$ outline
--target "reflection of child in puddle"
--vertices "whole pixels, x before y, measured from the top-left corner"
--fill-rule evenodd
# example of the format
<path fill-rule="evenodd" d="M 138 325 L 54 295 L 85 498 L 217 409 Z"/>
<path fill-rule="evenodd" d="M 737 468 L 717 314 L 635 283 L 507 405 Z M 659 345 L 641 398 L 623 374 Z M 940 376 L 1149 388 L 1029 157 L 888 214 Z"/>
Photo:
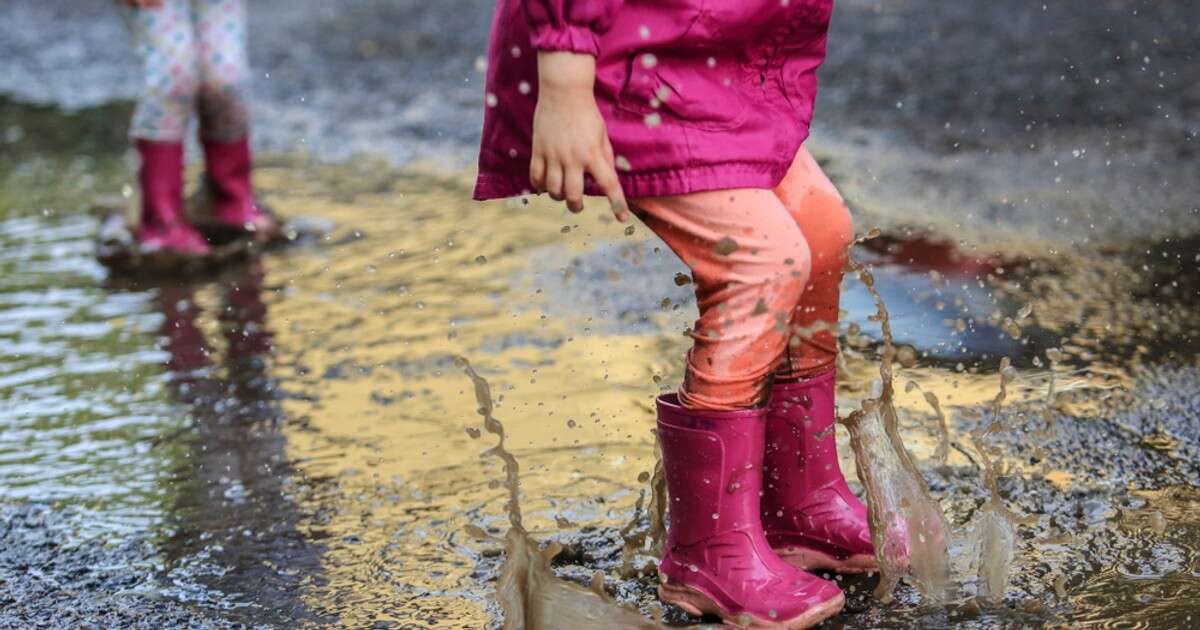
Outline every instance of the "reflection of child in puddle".
<path fill-rule="evenodd" d="M 143 83 L 130 131 L 141 160 L 139 175 L 142 203 L 137 239 L 142 256 L 164 265 L 201 259 L 211 252 L 207 239 L 249 234 L 260 241 L 271 238 L 279 229 L 276 221 L 260 209 L 253 196 L 247 122 L 249 71 L 246 52 L 245 0 L 117 0 L 130 8 L 125 10 L 143 68 Z M 206 225 L 192 225 L 184 215 L 183 191 L 184 139 L 192 114 L 198 114 L 212 214 Z"/>
<path fill-rule="evenodd" d="M 271 457 L 279 458 L 275 465 L 283 464 L 283 438 L 275 424 L 282 417 L 266 367 L 273 349 L 272 334 L 265 324 L 266 308 L 261 296 L 263 274 L 259 265 L 255 264 L 221 278 L 222 302 L 218 319 L 226 345 L 223 352 L 212 347 L 198 325 L 201 309 L 195 300 L 197 285 L 177 284 L 160 288 L 157 303 L 165 318 L 162 327 L 163 347 L 168 353 L 169 387 L 173 399 L 189 406 L 194 424 L 187 431 L 194 430 L 203 453 L 197 460 L 201 465 L 202 492 L 219 494 L 226 489 L 220 479 L 235 480 L 248 486 L 270 478 L 259 467 L 271 467 Z M 214 365 L 214 356 L 223 356 L 220 365 Z"/>
<path fill-rule="evenodd" d="M 840 280 L 853 224 L 840 196 L 802 144 L 807 135 L 832 6 L 831 0 L 758 0 L 702 6 L 698 1 L 653 3 L 612 0 L 500 0 L 490 41 L 485 120 L 476 198 L 489 199 L 540 191 L 580 212 L 584 194 L 605 194 L 619 221 L 632 209 L 691 268 L 699 309 L 683 387 L 658 401 L 658 427 L 670 499 L 668 545 L 659 566 L 661 598 L 695 614 L 710 613 L 740 627 L 801 628 L 837 614 L 845 599 L 837 586 L 804 570 L 823 569 L 852 572 L 877 568 L 864 505 L 851 493 L 840 470 L 833 436 L 836 341 Z"/>
<path fill-rule="evenodd" d="M 201 381 L 218 385 L 225 396 L 231 396 L 244 405 L 271 394 L 267 389 L 264 358 L 273 351 L 272 334 L 265 324 L 266 308 L 261 295 L 263 276 L 260 263 L 256 262 L 220 277 L 223 307 L 218 317 L 227 346 L 224 355 L 225 383 L 215 374 L 205 372 L 212 367 L 211 359 L 214 353 L 197 324 L 201 311 L 195 300 L 198 285 L 187 283 L 166 285 L 159 288 L 156 301 L 165 318 L 162 331 L 165 339 L 164 348 L 169 354 L 168 366 L 173 386 Z M 182 402 L 194 402 L 192 393 L 176 392 Z M 206 392 L 194 392 L 201 397 Z"/>
<path fill-rule="evenodd" d="M 192 422 L 180 434 L 163 439 L 188 446 L 183 470 L 175 470 L 168 516 L 175 534 L 164 544 L 168 561 L 194 557 L 203 548 L 225 571 L 214 586 L 236 597 L 253 591 L 256 600 L 300 614 L 305 605 L 296 598 L 299 583 L 320 573 L 319 550 L 296 531 L 302 515 L 287 483 L 290 473 L 285 436 L 280 430 L 282 415 L 275 389 L 267 370 L 273 349 L 273 335 L 266 323 L 267 308 L 262 299 L 263 271 L 257 262 L 233 270 L 221 276 L 218 321 L 226 347 L 219 349 L 209 343 L 198 323 L 203 311 L 194 298 L 201 285 L 188 283 L 159 287 L 155 303 L 164 317 L 162 328 L 163 348 L 168 352 L 169 390 L 174 400 L 187 406 Z M 268 571 L 264 565 L 287 565 L 289 572 Z"/>

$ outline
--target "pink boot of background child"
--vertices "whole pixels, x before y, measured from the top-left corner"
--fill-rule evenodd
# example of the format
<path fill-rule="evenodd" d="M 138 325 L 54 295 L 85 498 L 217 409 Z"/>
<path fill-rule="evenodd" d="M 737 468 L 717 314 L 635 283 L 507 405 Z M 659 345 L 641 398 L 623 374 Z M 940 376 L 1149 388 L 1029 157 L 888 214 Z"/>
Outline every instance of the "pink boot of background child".
<path fill-rule="evenodd" d="M 205 179 L 211 204 L 212 222 L 205 226 L 211 240 L 220 242 L 249 235 L 257 242 L 263 243 L 273 240 L 279 236 L 281 229 L 277 220 L 258 203 L 254 195 L 251 181 L 252 161 L 248 138 L 244 137 L 239 140 L 224 142 L 204 140 L 203 145 L 206 167 Z"/>
<path fill-rule="evenodd" d="M 789 383 L 776 383 L 772 391 L 767 420 L 762 517 L 767 538 L 777 554 L 792 565 L 808 570 L 823 569 L 852 573 L 878 569 L 869 527 L 867 508 L 850 490 L 840 468 L 836 447 L 834 394 L 836 369 L 812 378 Z"/>
<path fill-rule="evenodd" d="M 159 266 L 198 261 L 209 253 L 209 246 L 200 232 L 186 221 L 183 209 L 183 143 L 137 140 L 135 145 L 141 159 L 139 181 L 142 197 L 141 220 L 136 232 L 139 253 Z"/>
<path fill-rule="evenodd" d="M 660 598 L 694 615 L 715 614 L 734 627 L 790 630 L 810 627 L 839 612 L 844 604 L 844 596 L 836 585 L 790 566 L 773 553 L 763 531 L 759 513 L 766 409 L 725 412 L 685 410 L 673 394 L 658 399 L 658 426 L 669 498 L 669 525 L 666 551 L 659 564 Z"/>

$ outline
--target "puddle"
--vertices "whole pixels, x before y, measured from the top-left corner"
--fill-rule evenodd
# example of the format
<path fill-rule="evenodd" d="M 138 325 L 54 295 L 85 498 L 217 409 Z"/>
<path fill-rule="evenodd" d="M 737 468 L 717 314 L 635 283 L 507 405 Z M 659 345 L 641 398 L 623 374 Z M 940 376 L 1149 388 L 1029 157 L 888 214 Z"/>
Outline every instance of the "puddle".
<path fill-rule="evenodd" d="M 521 544 L 508 541 L 535 575 L 553 574 L 580 587 L 561 587 L 584 598 L 598 570 L 609 598 L 671 626 L 697 622 L 656 602 L 649 536 L 627 548 L 625 539 L 651 529 L 650 478 L 654 471 L 653 397 L 676 384 L 693 308 L 677 262 L 638 225 L 631 235 L 596 211 L 572 216 L 544 202 L 472 204 L 469 175 L 416 166 L 398 172 L 366 160 L 323 166 L 266 158 L 259 183 L 284 215 L 326 217 L 340 227 L 325 241 L 186 283 L 113 283 L 92 257 L 90 199 L 121 189 L 123 155 L 99 153 L 85 161 L 71 156 L 69 141 L 36 143 L 30 133 L 8 144 L 30 158 L 0 160 L 0 401 L 0 500 L 68 505 L 82 513 L 76 542 L 149 539 L 162 557 L 156 573 L 165 597 L 245 623 L 366 627 L 500 627 L 501 605 L 497 597 L 510 499 L 502 461 L 484 457 L 474 386 L 455 361 L 462 355 L 489 384 L 496 415 L 504 418 L 507 449 L 520 463 Z M 1002 355 L 1017 367 L 1004 407 L 1005 431 L 988 437 L 999 453 L 995 488 L 1003 504 L 1031 521 L 1017 527 L 1012 572 L 994 602 L 968 598 L 947 608 L 920 607 L 917 591 L 903 582 L 889 607 L 872 600 L 873 579 L 844 578 L 849 607 L 832 624 L 841 627 L 1191 624 L 1200 580 L 1196 484 L 1195 320 L 1194 239 L 1101 255 L 1017 260 L 959 255 L 940 241 L 900 232 L 856 252 L 872 269 L 896 329 L 896 417 L 912 457 L 953 528 L 978 517 L 990 498 L 970 434 L 992 421 Z M 879 393 L 874 304 L 858 282 L 847 282 L 841 414 Z M 38 114 L 0 107 L 2 128 L 35 129 Z M 946 414 L 947 442 L 930 407 L 923 394 L 934 393 Z M 115 113 L 82 112 L 80 134 Z M 845 433 L 839 431 L 844 470 L 855 469 Z M 556 555 L 536 552 L 529 539 L 562 547 Z"/>

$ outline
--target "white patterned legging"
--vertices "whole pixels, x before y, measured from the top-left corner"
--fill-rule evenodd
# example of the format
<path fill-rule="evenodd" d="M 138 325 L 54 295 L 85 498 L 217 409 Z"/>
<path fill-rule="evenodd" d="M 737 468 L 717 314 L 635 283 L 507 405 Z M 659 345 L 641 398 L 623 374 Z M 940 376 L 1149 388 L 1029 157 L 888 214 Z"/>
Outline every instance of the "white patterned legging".
<path fill-rule="evenodd" d="M 143 67 L 143 84 L 131 127 L 131 136 L 137 139 L 160 141 L 181 141 L 184 137 L 193 111 L 198 113 L 201 136 L 206 140 L 227 141 L 240 139 L 247 134 L 249 71 L 246 49 L 246 13 L 244 0 L 163 0 L 162 6 L 154 8 L 127 8 L 126 14 Z"/>

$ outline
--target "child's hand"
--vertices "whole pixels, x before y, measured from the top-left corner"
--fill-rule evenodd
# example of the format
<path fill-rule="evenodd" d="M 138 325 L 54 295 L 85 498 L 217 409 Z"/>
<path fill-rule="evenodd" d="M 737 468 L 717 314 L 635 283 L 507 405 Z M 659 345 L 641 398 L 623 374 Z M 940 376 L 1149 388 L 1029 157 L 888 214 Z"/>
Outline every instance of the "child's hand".
<path fill-rule="evenodd" d="M 161 8 L 164 0 L 124 0 L 127 5 L 134 8 Z"/>
<path fill-rule="evenodd" d="M 583 207 L 584 173 L 590 173 L 609 200 L 615 217 L 620 223 L 628 219 L 628 207 L 617 176 L 613 149 L 593 93 L 596 60 L 590 55 L 565 52 L 540 52 L 538 56 L 539 78 L 539 94 L 534 117 L 530 181 L 536 190 L 547 192 L 554 200 L 565 200 L 570 212 L 581 212 Z"/>

